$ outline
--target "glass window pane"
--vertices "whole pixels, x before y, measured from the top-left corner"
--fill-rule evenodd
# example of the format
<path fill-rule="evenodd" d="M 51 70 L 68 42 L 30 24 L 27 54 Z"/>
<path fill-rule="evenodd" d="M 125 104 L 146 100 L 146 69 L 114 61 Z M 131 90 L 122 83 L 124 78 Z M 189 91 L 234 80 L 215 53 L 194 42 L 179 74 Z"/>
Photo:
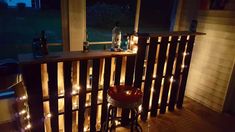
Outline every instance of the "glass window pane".
<path fill-rule="evenodd" d="M 111 41 L 112 39 L 112 29 L 117 21 L 120 23 L 120 27 L 122 32 L 122 34 L 128 33 L 132 33 L 134 30 L 135 9 L 136 7 L 136 0 L 87 0 L 87 23 L 88 41 L 96 42 L 99 41 Z"/>
<path fill-rule="evenodd" d="M 45 30 L 47 38 L 48 43 L 62 43 L 61 23 L 60 0 L 4 0 L 2 1 L 0 0 L 0 55 L 0 59 L 3 58 L 15 57 L 16 59 L 17 54 L 21 53 L 25 53 L 32 52 L 32 42 L 34 37 L 40 37 L 40 31 Z M 61 50 L 61 47 L 49 47 L 49 51 L 52 50 Z"/>

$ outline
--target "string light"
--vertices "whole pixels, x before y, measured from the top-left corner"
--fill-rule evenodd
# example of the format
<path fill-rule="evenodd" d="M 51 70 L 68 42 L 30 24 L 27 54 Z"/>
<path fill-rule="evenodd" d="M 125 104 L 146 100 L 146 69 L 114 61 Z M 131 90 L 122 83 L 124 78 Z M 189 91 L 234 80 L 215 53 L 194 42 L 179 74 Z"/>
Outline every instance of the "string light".
<path fill-rule="evenodd" d="M 27 96 L 25 95 L 21 97 L 18 99 L 22 101 L 27 99 Z"/>
<path fill-rule="evenodd" d="M 183 64 L 182 63 L 181 68 L 185 68 L 185 65 Z"/>
<path fill-rule="evenodd" d="M 138 108 L 138 112 L 142 112 L 142 106 L 141 104 Z"/>
<path fill-rule="evenodd" d="M 26 119 L 30 119 L 30 115 L 28 114 L 26 117 Z"/>
<path fill-rule="evenodd" d="M 184 52 L 183 55 L 186 56 L 190 54 L 188 52 Z"/>
<path fill-rule="evenodd" d="M 26 113 L 26 110 L 23 110 L 19 112 L 19 115 L 22 115 Z"/>
<path fill-rule="evenodd" d="M 131 95 L 131 91 L 129 90 L 128 89 L 125 93 L 128 95 Z"/>
<path fill-rule="evenodd" d="M 32 127 L 31 124 L 28 124 L 25 128 L 25 130 L 28 130 Z"/>
<path fill-rule="evenodd" d="M 154 92 L 155 91 L 154 88 L 151 88 L 151 92 Z"/>
<path fill-rule="evenodd" d="M 171 76 L 170 81 L 171 83 L 175 81 L 174 80 L 173 76 Z"/>
<path fill-rule="evenodd" d="M 49 118 L 53 117 L 52 116 L 52 115 L 53 114 L 49 113 L 44 117 Z"/>

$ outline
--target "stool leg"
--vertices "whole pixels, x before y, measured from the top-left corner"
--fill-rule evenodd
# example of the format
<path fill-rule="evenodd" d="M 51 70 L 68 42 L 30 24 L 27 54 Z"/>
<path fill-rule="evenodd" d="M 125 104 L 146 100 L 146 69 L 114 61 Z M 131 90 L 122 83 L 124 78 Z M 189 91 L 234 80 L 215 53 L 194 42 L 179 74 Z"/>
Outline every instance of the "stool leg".
<path fill-rule="evenodd" d="M 134 130 L 135 122 L 135 113 L 134 109 L 131 109 L 131 132 L 135 131 Z"/>
<path fill-rule="evenodd" d="M 111 123 L 110 132 L 113 130 L 115 131 L 116 127 L 116 125 L 115 121 L 117 108 L 116 107 L 112 107 L 111 112 Z"/>
<path fill-rule="evenodd" d="M 109 126 L 110 117 L 112 117 L 110 115 L 112 114 L 110 114 L 112 107 L 111 105 L 109 106 L 108 106 L 107 110 L 108 108 L 107 112 L 106 119 L 104 123 L 102 125 L 102 131 L 104 132 L 108 132 Z"/>
<path fill-rule="evenodd" d="M 142 128 L 138 122 L 138 118 L 139 114 L 138 112 L 138 108 L 136 108 L 135 111 L 136 111 L 135 122 L 135 127 L 137 131 L 142 132 Z"/>

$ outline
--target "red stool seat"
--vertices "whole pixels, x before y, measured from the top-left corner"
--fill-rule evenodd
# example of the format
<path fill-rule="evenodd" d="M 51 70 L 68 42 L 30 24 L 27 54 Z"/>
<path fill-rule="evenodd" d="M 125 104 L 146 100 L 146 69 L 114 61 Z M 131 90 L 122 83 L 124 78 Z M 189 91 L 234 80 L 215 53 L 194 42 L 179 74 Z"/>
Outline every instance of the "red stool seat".
<path fill-rule="evenodd" d="M 122 86 L 114 86 L 109 88 L 108 91 L 108 102 L 112 105 L 118 107 L 126 108 L 130 108 L 138 106 L 142 103 L 142 95 L 143 97 L 142 91 L 138 88 L 137 88 L 130 86 L 120 85 Z"/>

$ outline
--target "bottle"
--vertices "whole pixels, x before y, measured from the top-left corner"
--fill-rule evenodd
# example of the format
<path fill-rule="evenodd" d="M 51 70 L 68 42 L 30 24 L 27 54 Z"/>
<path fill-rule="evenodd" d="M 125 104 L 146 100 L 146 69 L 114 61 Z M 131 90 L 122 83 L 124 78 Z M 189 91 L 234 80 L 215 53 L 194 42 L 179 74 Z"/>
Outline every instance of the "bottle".
<path fill-rule="evenodd" d="M 47 40 L 45 33 L 45 32 L 43 29 L 41 32 L 40 42 L 41 48 L 43 55 L 48 55 L 48 51 Z"/>
<path fill-rule="evenodd" d="M 111 46 L 112 49 L 110 50 L 118 51 L 120 49 L 121 43 L 121 30 L 119 26 L 119 22 L 116 22 L 115 26 L 112 30 L 112 48 Z"/>
<path fill-rule="evenodd" d="M 34 38 L 32 44 L 32 50 L 34 58 L 39 58 L 43 57 L 41 48 L 40 39 L 38 38 Z"/>
<path fill-rule="evenodd" d="M 83 52 L 88 52 L 89 50 L 89 44 L 88 37 L 88 33 L 86 33 L 86 37 L 84 42 L 83 43 Z"/>

